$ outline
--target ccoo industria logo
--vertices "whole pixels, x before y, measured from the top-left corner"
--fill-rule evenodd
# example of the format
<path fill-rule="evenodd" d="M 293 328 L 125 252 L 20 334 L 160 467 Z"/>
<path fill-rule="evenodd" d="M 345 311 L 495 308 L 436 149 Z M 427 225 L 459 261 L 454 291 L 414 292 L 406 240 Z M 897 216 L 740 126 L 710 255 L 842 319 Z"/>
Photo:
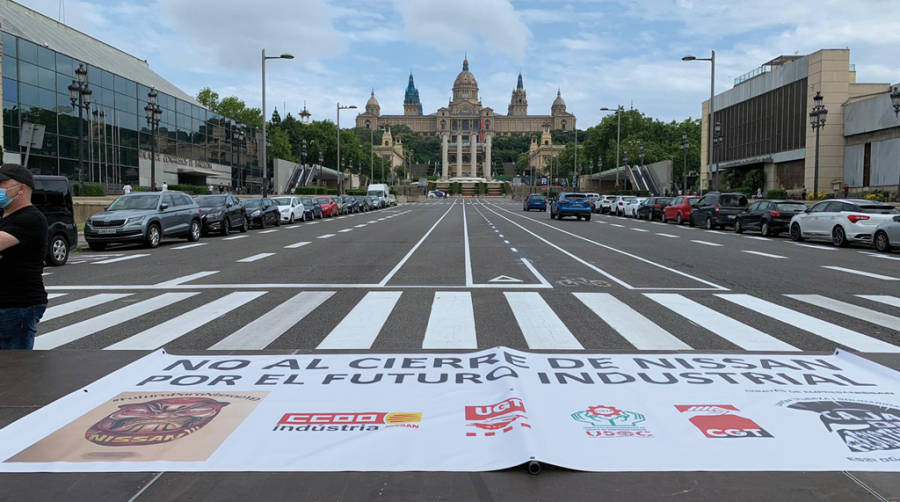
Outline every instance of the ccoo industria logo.
<path fill-rule="evenodd" d="M 421 412 L 402 413 L 394 412 L 313 412 L 309 413 L 285 413 L 272 431 L 318 432 L 322 431 L 331 432 L 341 431 L 346 432 L 352 431 L 363 432 L 399 427 L 418 429 L 422 416 Z"/>
<path fill-rule="evenodd" d="M 517 423 L 522 428 L 531 428 L 529 424 L 525 422 L 527 418 L 526 411 L 523 401 L 518 398 L 510 398 L 495 404 L 480 406 L 465 406 L 465 417 L 468 426 L 475 428 L 473 432 L 466 432 L 467 438 L 482 435 L 488 437 L 495 436 L 498 431 L 504 433 L 512 431 Z"/>
<path fill-rule="evenodd" d="M 877 403 L 864 403 L 848 401 L 800 401 L 787 406 L 788 408 L 816 412 L 827 430 L 838 434 L 852 452 L 867 452 L 900 449 L 900 409 Z"/>
<path fill-rule="evenodd" d="M 769 438 L 774 437 L 752 420 L 735 414 L 741 410 L 732 405 L 674 405 L 682 413 L 691 414 L 690 422 L 696 426 L 707 438 Z"/>
<path fill-rule="evenodd" d="M 572 413 L 571 417 L 575 420 L 590 425 L 584 428 L 586 434 L 590 437 L 602 438 L 623 437 L 639 437 L 648 438 L 654 435 L 643 425 L 646 420 L 646 416 L 638 412 L 625 410 L 608 405 L 596 405 L 589 407 L 585 410 Z"/>

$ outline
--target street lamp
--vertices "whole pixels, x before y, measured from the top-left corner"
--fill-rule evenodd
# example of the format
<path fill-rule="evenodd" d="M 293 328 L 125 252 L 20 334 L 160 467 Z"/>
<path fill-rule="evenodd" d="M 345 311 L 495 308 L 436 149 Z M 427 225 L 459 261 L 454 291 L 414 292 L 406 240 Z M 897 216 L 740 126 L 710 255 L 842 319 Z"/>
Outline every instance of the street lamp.
<path fill-rule="evenodd" d="M 721 123 L 717 120 L 714 125 L 713 146 L 714 150 L 713 155 L 715 174 L 715 190 L 719 191 L 719 180 L 720 176 L 718 162 L 721 155 L 720 148 L 723 141 L 724 140 L 722 130 Z"/>
<path fill-rule="evenodd" d="M 682 133 L 682 139 L 681 148 L 683 152 L 683 177 L 682 192 L 685 196 L 687 193 L 687 182 L 686 159 L 687 153 L 690 147 L 689 141 L 686 133 Z"/>
<path fill-rule="evenodd" d="M 639 155 L 640 163 L 638 171 L 641 177 L 642 181 L 644 181 L 645 188 L 649 189 L 649 187 L 644 179 L 644 169 L 645 149 L 643 143 L 639 141 Z M 637 188 L 640 189 L 640 187 Z"/>
<path fill-rule="evenodd" d="M 682 61 L 709 61 L 711 65 L 710 92 L 709 109 L 710 118 L 709 123 L 710 128 L 713 127 L 715 112 L 714 99 L 715 101 L 715 51 L 712 49 L 710 58 L 700 58 L 690 55 L 682 57 Z M 710 140 L 710 146 L 708 154 L 708 172 L 713 162 L 712 143 Z M 700 192 L 702 196 L 702 186 L 700 186 Z M 718 174 L 717 176 L 717 184 L 718 182 Z"/>
<path fill-rule="evenodd" d="M 618 168 L 620 165 L 620 150 L 621 128 L 621 112 L 625 109 L 620 105 L 618 105 L 615 110 L 611 109 L 607 107 L 603 107 L 599 110 L 604 111 L 615 111 L 617 116 L 617 131 L 616 154 L 616 187 L 620 186 L 619 185 L 619 177 Z"/>
<path fill-rule="evenodd" d="M 83 194 L 83 165 L 84 161 L 83 144 L 83 111 L 89 113 L 92 94 L 92 90 L 88 88 L 88 85 L 86 81 L 87 71 L 81 63 L 75 71 L 76 79 L 68 86 L 69 96 L 73 107 L 78 107 L 78 156 L 79 154 L 78 175 L 80 187 Z"/>
<path fill-rule="evenodd" d="M 630 173 L 629 160 L 628 154 L 626 150 L 624 153 L 623 151 L 623 162 L 624 166 L 627 170 L 628 173 Z M 626 175 L 625 180 L 625 187 L 627 191 L 629 183 L 628 181 L 628 177 Z M 618 165 L 617 168 L 618 170 Z"/>
<path fill-rule="evenodd" d="M 895 117 L 900 115 L 900 86 L 893 86 L 891 92 L 890 97 L 894 111 L 895 111 Z"/>
<path fill-rule="evenodd" d="M 319 154 L 319 164 L 318 168 L 319 174 L 317 177 L 317 186 L 321 186 L 321 179 L 323 174 L 322 167 L 323 169 L 324 157 L 323 153 L 320 149 Z"/>
<path fill-rule="evenodd" d="M 370 183 L 374 182 L 374 128 L 370 126 L 370 175 Z"/>
<path fill-rule="evenodd" d="M 155 88 L 151 88 L 147 95 L 148 102 L 144 109 L 147 122 L 151 130 L 151 161 L 150 186 L 155 190 L 156 183 L 155 170 L 156 138 L 162 114 L 162 110 L 160 106 L 157 102 L 158 94 Z"/>
<path fill-rule="evenodd" d="M 816 131 L 816 137 L 814 173 L 813 195 L 814 199 L 818 199 L 819 152 L 819 141 L 820 129 L 825 126 L 827 111 L 823 104 L 823 97 L 820 91 L 818 91 L 813 99 L 814 103 L 812 110 L 809 114 L 811 127 Z"/>
<path fill-rule="evenodd" d="M 267 147 L 266 143 L 267 139 L 266 126 L 266 103 L 265 66 L 266 61 L 272 59 L 294 59 L 293 55 L 286 53 L 276 56 L 267 56 L 263 47 L 261 56 L 262 82 L 262 144 L 261 148 L 263 188 L 263 197 L 267 196 Z"/>
<path fill-rule="evenodd" d="M 346 109 L 357 109 L 356 105 L 343 106 L 338 102 L 336 107 L 337 119 L 337 147 L 336 170 L 340 171 L 338 178 L 338 195 L 342 195 L 343 189 L 343 167 L 341 163 L 340 146 L 340 111 Z"/>

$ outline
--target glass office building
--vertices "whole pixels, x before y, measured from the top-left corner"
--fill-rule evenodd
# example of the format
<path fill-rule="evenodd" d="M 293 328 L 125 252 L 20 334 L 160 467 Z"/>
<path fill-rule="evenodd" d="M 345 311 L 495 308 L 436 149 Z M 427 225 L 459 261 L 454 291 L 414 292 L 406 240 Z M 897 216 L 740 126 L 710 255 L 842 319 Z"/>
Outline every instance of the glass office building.
<path fill-rule="evenodd" d="M 2 35 L 2 85 L 4 161 L 25 162 L 26 149 L 19 146 L 23 124 L 31 123 L 45 125 L 43 144 L 28 151 L 28 167 L 36 173 L 68 176 L 73 182 L 83 177 L 84 181 L 115 186 L 125 184 L 150 186 L 150 145 L 156 144 L 156 183 L 224 185 L 258 191 L 261 184 L 261 169 L 257 158 L 257 132 L 207 110 L 194 99 L 152 71 L 146 62 L 14 2 L 0 0 L 0 31 Z M 90 111 L 83 113 L 83 169 L 79 171 L 79 130 L 78 107 L 72 105 L 68 89 L 80 64 L 87 70 L 87 83 L 92 92 Z M 151 88 L 156 90 L 162 113 L 157 135 L 152 135 L 144 111 Z"/>

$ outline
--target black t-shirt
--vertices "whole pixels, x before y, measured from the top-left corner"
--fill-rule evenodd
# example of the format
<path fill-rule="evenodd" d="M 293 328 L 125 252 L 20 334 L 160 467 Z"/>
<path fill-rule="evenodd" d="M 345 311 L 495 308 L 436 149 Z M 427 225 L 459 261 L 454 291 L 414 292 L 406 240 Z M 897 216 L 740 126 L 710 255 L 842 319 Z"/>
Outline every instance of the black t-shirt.
<path fill-rule="evenodd" d="M 42 279 L 43 263 L 47 248 L 48 226 L 45 216 L 35 206 L 28 206 L 0 219 L 0 231 L 7 232 L 16 238 L 20 243 L 0 251 L 0 299 L 0 308 L 25 307 L 47 303 L 47 298 Z"/>

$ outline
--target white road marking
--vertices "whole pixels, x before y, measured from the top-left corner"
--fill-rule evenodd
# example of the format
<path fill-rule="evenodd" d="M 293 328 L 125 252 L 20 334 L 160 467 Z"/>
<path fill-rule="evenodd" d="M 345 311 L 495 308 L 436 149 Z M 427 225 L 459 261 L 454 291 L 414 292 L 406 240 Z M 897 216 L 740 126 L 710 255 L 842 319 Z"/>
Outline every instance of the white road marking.
<path fill-rule="evenodd" d="M 868 300 L 877 302 L 889 305 L 900 308 L 900 298 L 894 296 L 884 295 L 855 295 Z"/>
<path fill-rule="evenodd" d="M 234 292 L 171 319 L 107 347 L 103 350 L 154 350 L 228 313 L 265 294 L 265 291 L 245 292 Z"/>
<path fill-rule="evenodd" d="M 716 230 L 707 230 L 707 233 L 711 233 L 723 235 L 733 235 L 733 234 L 720 231 Z"/>
<path fill-rule="evenodd" d="M 209 350 L 256 350 L 263 349 L 299 322 L 333 295 L 335 291 L 319 291 L 315 292 L 301 292 L 247 324 L 210 347 Z"/>
<path fill-rule="evenodd" d="M 793 242 L 794 245 L 809 248 L 822 250 L 835 251 L 836 249 L 837 248 L 818 245 L 814 245 L 795 242 Z"/>
<path fill-rule="evenodd" d="M 167 286 L 173 286 L 178 285 L 201 278 L 216 274 L 219 271 L 202 271 L 189 275 L 183 276 L 156 284 L 156 286 L 166 287 Z"/>
<path fill-rule="evenodd" d="M 892 281 L 900 281 L 900 278 L 889 276 L 868 272 L 836 266 L 822 266 L 822 268 L 838 271 L 844 272 L 857 275 L 864 276 L 881 280 Z"/>
<path fill-rule="evenodd" d="M 376 223 L 376 220 L 371 220 L 366 223 L 368 224 L 372 224 Z"/>
<path fill-rule="evenodd" d="M 900 261 L 900 257 L 892 256 L 886 254 L 869 252 L 864 251 L 860 251 L 860 253 L 876 258 L 891 260 L 896 261 Z"/>
<path fill-rule="evenodd" d="M 742 237 L 749 239 L 760 240 L 765 241 L 769 241 L 770 239 L 765 237 L 757 236 L 753 236 L 745 235 Z"/>
<path fill-rule="evenodd" d="M 517 248 L 511 247 L 511 249 L 510 247 L 511 251 L 516 252 L 518 252 Z"/>
<path fill-rule="evenodd" d="M 707 241 L 699 240 L 691 240 L 691 242 L 692 242 L 709 246 L 721 247 L 723 245 L 721 244 L 715 243 Z"/>
<path fill-rule="evenodd" d="M 653 294 L 649 293 L 645 296 L 745 350 L 772 351 L 798 351 L 801 350 L 778 339 L 703 305 L 678 294 L 667 294 L 663 293 Z M 727 295 L 716 295 L 722 297 Z"/>
<path fill-rule="evenodd" d="M 320 223 L 316 221 L 312 221 L 305 224 L 310 225 L 312 225 Z"/>
<path fill-rule="evenodd" d="M 504 240 L 505 245 L 506 244 L 510 244 L 510 241 L 506 240 Z"/>
<path fill-rule="evenodd" d="M 453 208 L 456 202 L 454 202 L 443 214 L 429 229 L 422 237 L 382 280 L 379 282 L 379 286 L 384 286 L 400 269 L 418 248 L 423 243 L 436 227 Z"/>
<path fill-rule="evenodd" d="M 361 228 L 367 226 L 367 224 L 359 224 L 354 226 L 356 227 L 354 228 Z"/>
<path fill-rule="evenodd" d="M 106 264 L 124 261 L 143 257 L 151 255 L 148 254 L 130 254 L 132 255 L 121 256 L 123 257 L 109 259 L 100 261 L 93 262 L 91 263 L 95 265 L 102 264 Z"/>
<path fill-rule="evenodd" d="M 434 297 L 422 347 L 424 349 L 477 349 L 477 341 L 475 327 L 474 311 L 470 292 L 456 292 L 436 291 Z"/>
<path fill-rule="evenodd" d="M 363 298 L 322 341 L 316 349 L 370 349 L 375 340 L 402 294 L 400 291 L 383 291 L 379 292 L 369 292 Z"/>
<path fill-rule="evenodd" d="M 852 349 L 864 352 L 888 352 L 895 353 L 900 352 L 900 347 L 836 325 L 746 294 L 715 294 L 719 297 L 753 311 L 798 328 Z"/>
<path fill-rule="evenodd" d="M 340 233 L 344 233 L 353 231 L 353 229 L 351 228 L 347 228 L 337 231 Z"/>
<path fill-rule="evenodd" d="M 693 350 L 690 346 L 652 322 L 644 316 L 610 294 L 606 293 L 574 293 L 575 297 L 583 303 L 638 350 Z"/>
<path fill-rule="evenodd" d="M 595 220 L 595 223 L 604 224 L 608 223 L 604 221 Z"/>
<path fill-rule="evenodd" d="M 49 300 L 61 297 L 67 295 L 67 293 L 49 293 L 51 294 L 47 294 L 47 296 L 48 300 Z"/>
<path fill-rule="evenodd" d="M 242 239 L 247 237 L 247 235 L 239 235 L 235 236 L 227 237 L 220 240 L 226 241 L 224 240 L 231 240 Z"/>
<path fill-rule="evenodd" d="M 625 226 L 620 224 L 610 223 L 610 226 L 612 226 L 620 228 L 625 228 Z"/>
<path fill-rule="evenodd" d="M 517 323 L 530 349 L 572 349 L 579 350 L 584 348 L 539 294 L 535 292 L 503 292 L 513 313 Z"/>
<path fill-rule="evenodd" d="M 779 255 L 771 254 L 757 251 L 747 250 L 741 250 L 741 252 L 746 253 L 772 258 L 779 259 L 787 259 L 787 257 Z"/>
<path fill-rule="evenodd" d="M 49 272 L 45 272 L 41 274 L 42 277 L 51 275 L 53 274 Z"/>
<path fill-rule="evenodd" d="M 310 242 L 308 241 L 304 241 L 300 242 L 284 246 L 284 248 L 289 249 L 293 249 L 301 247 L 310 244 Z"/>
<path fill-rule="evenodd" d="M 643 232 L 648 232 L 649 230 L 641 228 L 630 228 L 634 231 Z"/>
<path fill-rule="evenodd" d="M 84 261 L 82 260 L 80 261 L 69 261 L 68 264 L 71 265 L 84 263 Z"/>
<path fill-rule="evenodd" d="M 679 238 L 679 236 L 671 234 L 663 233 L 656 233 L 656 235 L 662 236 L 670 238 Z"/>
<path fill-rule="evenodd" d="M 269 229 L 271 230 L 266 230 L 258 232 L 260 234 L 265 234 L 277 232 L 280 231 L 277 229 Z"/>
<path fill-rule="evenodd" d="M 473 277 L 471 259 L 469 237 L 468 232 L 466 208 L 464 203 L 462 207 L 462 211 L 464 246 L 465 285 L 469 286 L 473 284 Z"/>
<path fill-rule="evenodd" d="M 330 238 L 335 236 L 337 234 L 324 234 L 316 237 L 319 239 L 325 239 Z"/>
<path fill-rule="evenodd" d="M 207 244 L 205 243 L 193 243 L 185 245 L 179 246 L 178 246 L 170 248 L 170 249 L 175 250 L 187 249 L 195 247 L 204 246 Z"/>
<path fill-rule="evenodd" d="M 522 263 L 526 266 L 543 286 L 552 288 L 552 285 L 547 281 L 545 277 L 540 274 L 537 270 L 530 262 L 530 261 L 524 258 L 521 258 Z M 514 248 L 510 248 L 515 252 L 518 251 Z"/>
<path fill-rule="evenodd" d="M 236 261 L 239 263 L 248 263 L 257 261 L 266 258 L 275 254 L 276 253 L 260 253 L 246 258 L 244 258 Z"/>
<path fill-rule="evenodd" d="M 820 295 L 788 294 L 784 296 L 833 311 L 871 323 L 879 325 L 896 331 L 900 331 L 900 318 L 886 314 L 870 309 Z"/>
<path fill-rule="evenodd" d="M 47 308 L 41 319 L 44 322 L 54 319 L 77 312 L 83 311 L 99 305 L 126 297 L 131 295 L 130 293 L 120 294 L 115 294 L 105 293 L 103 294 L 98 294 L 76 300 Z"/>
<path fill-rule="evenodd" d="M 504 235 L 503 234 L 499 234 L 498 237 L 500 238 L 504 238 Z"/>
<path fill-rule="evenodd" d="M 146 314 L 171 305 L 184 300 L 199 293 L 165 293 L 121 308 L 104 314 L 92 317 L 88 319 L 39 336 L 35 338 L 34 348 L 40 350 L 49 350 L 109 328 L 135 319 Z"/>

